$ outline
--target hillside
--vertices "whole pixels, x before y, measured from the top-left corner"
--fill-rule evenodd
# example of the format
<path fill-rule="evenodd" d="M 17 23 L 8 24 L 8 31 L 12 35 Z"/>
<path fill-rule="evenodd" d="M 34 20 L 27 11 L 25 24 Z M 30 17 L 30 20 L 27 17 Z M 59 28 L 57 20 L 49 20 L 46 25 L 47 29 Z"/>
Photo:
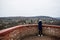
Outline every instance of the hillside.
<path fill-rule="evenodd" d="M 18 25 L 25 24 L 32 24 L 36 23 L 37 24 L 39 20 L 42 20 L 42 23 L 45 24 L 49 24 L 56 25 L 60 25 L 60 20 L 56 18 L 54 18 L 47 16 L 40 16 L 28 17 L 23 17 L 17 16 L 19 17 L 0 17 L 0 29 L 4 29 L 7 28 Z"/>

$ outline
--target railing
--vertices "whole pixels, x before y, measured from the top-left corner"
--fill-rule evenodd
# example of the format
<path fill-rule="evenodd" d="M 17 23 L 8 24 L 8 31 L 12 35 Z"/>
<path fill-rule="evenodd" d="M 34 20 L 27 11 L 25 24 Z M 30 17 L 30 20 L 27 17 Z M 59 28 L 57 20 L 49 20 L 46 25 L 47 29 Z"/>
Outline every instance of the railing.
<path fill-rule="evenodd" d="M 20 40 L 24 37 L 30 35 L 34 35 L 38 34 L 38 24 L 28 24 L 24 25 L 20 25 L 13 27 L 2 30 L 0 30 L 0 40 Z M 43 34 L 47 35 L 52 36 L 60 37 L 60 26 L 52 25 L 43 24 L 42 26 L 43 28 Z"/>

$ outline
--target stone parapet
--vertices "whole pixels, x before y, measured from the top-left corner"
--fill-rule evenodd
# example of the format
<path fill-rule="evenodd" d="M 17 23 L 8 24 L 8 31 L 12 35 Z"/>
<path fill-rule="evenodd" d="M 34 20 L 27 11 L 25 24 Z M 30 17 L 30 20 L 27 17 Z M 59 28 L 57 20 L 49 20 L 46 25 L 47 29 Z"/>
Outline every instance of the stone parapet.
<path fill-rule="evenodd" d="M 2 30 L 0 30 L 0 40 L 20 40 L 24 37 L 28 36 L 29 35 L 34 35 L 38 34 L 38 24 L 27 24 L 25 25 L 20 25 L 13 27 Z M 60 26 L 52 25 L 43 24 L 42 26 L 43 28 L 43 34 L 47 35 L 52 36 L 60 37 Z"/>

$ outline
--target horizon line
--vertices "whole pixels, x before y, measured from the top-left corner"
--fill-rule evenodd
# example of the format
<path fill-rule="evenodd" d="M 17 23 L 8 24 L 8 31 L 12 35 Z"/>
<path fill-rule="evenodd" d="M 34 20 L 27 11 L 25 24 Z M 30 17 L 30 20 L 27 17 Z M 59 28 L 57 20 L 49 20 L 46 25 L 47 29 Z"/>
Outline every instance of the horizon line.
<path fill-rule="evenodd" d="M 35 16 L 0 16 L 3 17 L 37 17 Z M 48 17 L 52 17 L 53 16 L 46 16 Z M 55 18 L 56 18 L 58 17 L 53 17 Z"/>

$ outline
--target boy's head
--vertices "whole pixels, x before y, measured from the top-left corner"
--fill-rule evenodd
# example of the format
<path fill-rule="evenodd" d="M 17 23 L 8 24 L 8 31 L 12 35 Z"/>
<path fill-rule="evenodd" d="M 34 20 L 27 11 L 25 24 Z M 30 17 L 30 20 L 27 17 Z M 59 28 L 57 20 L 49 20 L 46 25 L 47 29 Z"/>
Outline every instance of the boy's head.
<path fill-rule="evenodd" d="M 43 20 L 38 20 L 41 21 Z"/>

